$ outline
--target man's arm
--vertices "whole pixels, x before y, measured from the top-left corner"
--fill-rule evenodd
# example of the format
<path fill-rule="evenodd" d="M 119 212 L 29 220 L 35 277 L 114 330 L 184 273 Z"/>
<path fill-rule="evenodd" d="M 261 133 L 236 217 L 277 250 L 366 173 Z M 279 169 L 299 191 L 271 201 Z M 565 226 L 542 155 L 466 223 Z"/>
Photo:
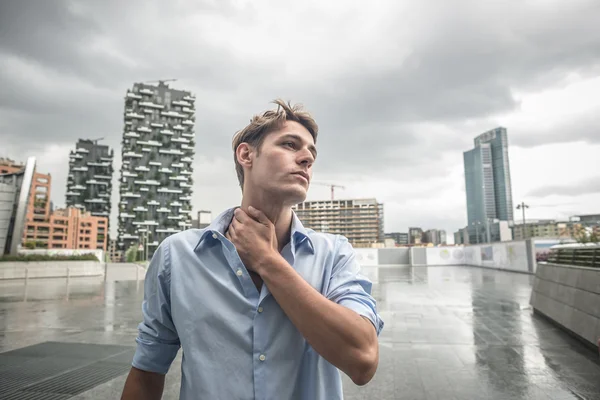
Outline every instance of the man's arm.
<path fill-rule="evenodd" d="M 123 390 L 122 399 L 130 400 L 145 399 L 161 399 L 163 391 L 165 376 L 180 347 L 180 341 L 171 314 L 170 277 L 170 265 L 166 262 L 169 249 L 169 239 L 163 241 L 154 254 L 146 273 L 144 287 L 144 300 L 142 304 L 142 321 L 138 327 L 137 346 L 130 371 Z"/>
<path fill-rule="evenodd" d="M 164 389 L 165 375 L 157 373 L 145 371 L 132 367 L 126 380 L 122 395 L 121 400 L 160 400 Z"/>
<path fill-rule="evenodd" d="M 296 327 L 316 352 L 348 375 L 356 385 L 363 385 L 369 382 L 375 374 L 379 359 L 379 350 L 376 330 L 372 323 L 352 310 L 327 299 L 317 291 L 294 270 L 281 255 L 277 254 L 265 259 L 265 263 L 256 266 L 256 271 L 261 277 L 280 306 Z"/>

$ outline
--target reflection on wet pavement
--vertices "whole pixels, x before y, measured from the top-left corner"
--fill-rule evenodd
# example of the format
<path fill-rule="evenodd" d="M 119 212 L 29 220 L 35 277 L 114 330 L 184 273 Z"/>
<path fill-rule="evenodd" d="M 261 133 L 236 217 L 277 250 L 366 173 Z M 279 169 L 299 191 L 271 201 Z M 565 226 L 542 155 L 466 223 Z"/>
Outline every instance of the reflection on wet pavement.
<path fill-rule="evenodd" d="M 595 353 L 532 312 L 528 305 L 533 277 L 528 275 L 469 267 L 387 267 L 364 267 L 362 272 L 374 282 L 373 291 L 386 326 L 380 337 L 380 364 L 376 377 L 366 387 L 357 387 L 344 377 L 345 399 L 600 399 L 600 364 Z M 110 267 L 107 281 L 97 278 L 56 279 L 30 280 L 26 286 L 22 280 L 0 282 L 0 352 L 50 340 L 88 343 L 134 345 L 143 293 L 143 282 L 135 282 L 135 270 L 115 265 Z M 79 395 L 75 399 L 118 398 L 124 380 L 124 376 Z M 168 375 L 164 399 L 177 399 L 178 395 L 180 353 Z"/>

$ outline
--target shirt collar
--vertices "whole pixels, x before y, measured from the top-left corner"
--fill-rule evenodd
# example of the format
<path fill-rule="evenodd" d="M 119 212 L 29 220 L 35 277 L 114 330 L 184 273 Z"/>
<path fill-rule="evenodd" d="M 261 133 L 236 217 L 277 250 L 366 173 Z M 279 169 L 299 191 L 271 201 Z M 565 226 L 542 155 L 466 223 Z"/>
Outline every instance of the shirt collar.
<path fill-rule="evenodd" d="M 234 211 L 237 207 L 233 207 L 226 210 L 216 217 L 210 225 L 206 228 L 204 230 L 195 248 L 196 251 L 205 240 L 218 240 L 218 235 L 224 236 L 227 229 L 232 220 Z M 292 209 L 291 241 L 291 245 L 292 253 L 295 253 L 296 249 L 305 242 L 309 249 L 314 255 L 314 246 L 308 232 L 299 219 L 294 211 Z"/>

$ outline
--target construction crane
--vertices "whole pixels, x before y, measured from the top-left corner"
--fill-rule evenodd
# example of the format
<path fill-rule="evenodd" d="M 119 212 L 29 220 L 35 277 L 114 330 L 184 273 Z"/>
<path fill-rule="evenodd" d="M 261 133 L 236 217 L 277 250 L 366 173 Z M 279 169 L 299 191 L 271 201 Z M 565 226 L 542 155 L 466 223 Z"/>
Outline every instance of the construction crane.
<path fill-rule="evenodd" d="M 158 82 L 159 84 L 162 83 L 174 81 L 177 81 L 177 79 L 173 78 L 172 79 L 154 80 L 146 81 L 143 83 L 154 83 Z"/>
<path fill-rule="evenodd" d="M 345 186 L 338 185 L 334 184 L 331 184 L 323 182 L 312 182 L 311 184 L 330 187 L 331 193 L 331 199 L 333 202 L 334 198 L 334 189 L 335 187 L 343 189 L 345 189 Z"/>
<path fill-rule="evenodd" d="M 97 145 L 98 141 L 106 139 L 104 137 L 100 137 L 102 138 L 92 139 L 88 140 L 94 143 L 94 145 Z"/>

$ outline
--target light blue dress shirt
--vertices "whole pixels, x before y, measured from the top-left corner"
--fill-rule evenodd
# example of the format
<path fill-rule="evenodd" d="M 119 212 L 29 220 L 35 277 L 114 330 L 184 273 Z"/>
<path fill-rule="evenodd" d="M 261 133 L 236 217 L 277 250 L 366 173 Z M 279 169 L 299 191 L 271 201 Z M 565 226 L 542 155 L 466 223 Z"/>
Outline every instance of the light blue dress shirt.
<path fill-rule="evenodd" d="M 154 255 L 146 274 L 143 307 L 143 321 L 139 326 L 136 351 L 132 365 L 138 369 L 166 374 L 180 347 L 183 351 L 180 399 L 269 399 L 335 400 L 343 397 L 340 371 L 314 351 L 283 311 L 265 285 L 258 291 L 234 246 L 224 235 L 233 215 L 233 208 L 222 213 L 208 228 L 187 230 L 164 239 Z M 370 294 L 372 283 L 359 273 L 359 266 L 350 243 L 342 236 L 315 232 L 304 228 L 294 213 L 291 230 L 291 239 L 281 252 L 286 261 L 314 288 L 328 299 L 351 309 L 370 320 L 379 334 L 384 324 L 376 310 L 376 302 Z"/>

